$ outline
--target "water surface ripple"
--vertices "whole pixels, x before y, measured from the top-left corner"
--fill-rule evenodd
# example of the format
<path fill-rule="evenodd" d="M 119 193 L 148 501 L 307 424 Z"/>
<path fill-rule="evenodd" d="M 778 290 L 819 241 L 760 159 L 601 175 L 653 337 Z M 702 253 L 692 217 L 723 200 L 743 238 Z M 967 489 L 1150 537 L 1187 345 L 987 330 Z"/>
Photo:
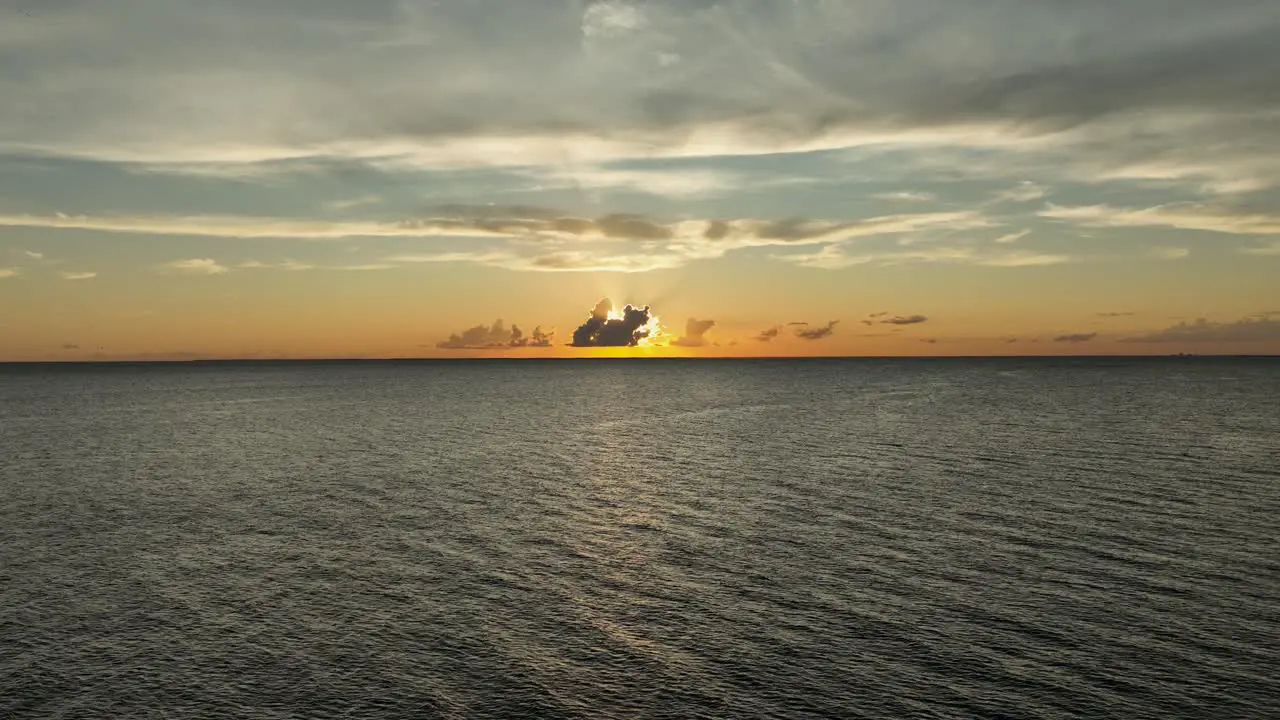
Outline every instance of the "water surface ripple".
<path fill-rule="evenodd" d="M 1280 364 L 1273 360 L 1111 360 L 391 363 L 0 367 L 0 717 L 851 718 L 1280 718 Z"/>

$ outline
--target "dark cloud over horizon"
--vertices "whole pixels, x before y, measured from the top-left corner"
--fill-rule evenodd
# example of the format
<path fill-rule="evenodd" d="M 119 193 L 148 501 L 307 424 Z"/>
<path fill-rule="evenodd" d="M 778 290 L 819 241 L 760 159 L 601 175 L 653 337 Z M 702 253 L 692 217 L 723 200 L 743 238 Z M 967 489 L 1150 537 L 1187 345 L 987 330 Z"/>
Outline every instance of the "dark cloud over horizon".
<path fill-rule="evenodd" d="M 1073 343 L 1077 344 L 1091 341 L 1097 337 L 1097 333 L 1079 333 L 1073 334 L 1060 335 L 1054 338 L 1054 342 L 1061 343 Z"/>
<path fill-rule="evenodd" d="M 540 326 L 535 327 L 531 334 L 527 336 L 517 325 L 506 326 L 503 320 L 499 319 L 489 326 L 478 325 L 461 332 L 452 334 L 449 338 L 436 344 L 437 349 L 493 349 L 531 347 L 546 348 L 553 344 L 554 330 L 546 331 Z"/>
<path fill-rule="evenodd" d="M 618 347 L 637 346 L 640 341 L 649 336 L 650 332 L 646 326 L 652 318 L 649 306 L 638 308 L 627 304 L 623 309 L 620 318 L 608 318 L 614 306 L 611 300 L 604 298 L 591 311 L 589 318 L 574 331 L 571 346 L 578 347 Z"/>

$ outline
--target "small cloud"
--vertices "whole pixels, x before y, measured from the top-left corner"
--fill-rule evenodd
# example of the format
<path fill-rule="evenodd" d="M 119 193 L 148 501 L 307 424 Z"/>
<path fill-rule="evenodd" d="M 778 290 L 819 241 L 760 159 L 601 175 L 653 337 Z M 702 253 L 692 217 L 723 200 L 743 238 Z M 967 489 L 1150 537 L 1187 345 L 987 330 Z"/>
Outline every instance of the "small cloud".
<path fill-rule="evenodd" d="M 700 347 L 706 344 L 705 334 L 716 324 L 714 320 L 699 320 L 691 318 L 687 320 L 685 334 L 671 343 L 672 345 L 684 347 Z"/>
<path fill-rule="evenodd" d="M 0 268 L 0 279 L 3 279 L 16 277 L 20 274 L 20 270 L 16 268 Z"/>
<path fill-rule="evenodd" d="M 934 338 L 924 338 L 919 341 L 926 344 L 937 344 L 938 340 Z"/>
<path fill-rule="evenodd" d="M 95 272 L 59 272 L 58 274 L 61 279 L 70 281 L 85 280 L 96 278 L 98 274 Z"/>
<path fill-rule="evenodd" d="M 538 325 L 529 336 L 525 336 L 522 330 L 516 325 L 507 328 L 502 319 L 498 319 L 490 326 L 478 325 L 461 332 L 452 334 L 449 338 L 436 344 L 437 349 L 491 349 L 533 347 L 550 347 L 553 341 L 555 330 L 545 331 Z"/>
<path fill-rule="evenodd" d="M 27 250 L 22 252 L 28 258 L 39 261 L 44 259 L 45 255 L 42 253 Z"/>
<path fill-rule="evenodd" d="M 1016 242 L 1026 237 L 1032 233 L 1030 229 L 1004 235 L 995 239 L 994 242 L 1000 244 L 1007 244 Z"/>
<path fill-rule="evenodd" d="M 80 346 L 77 344 L 73 344 L 69 343 L 67 344 L 63 344 L 61 347 L 62 350 L 71 351 L 80 349 Z"/>
<path fill-rule="evenodd" d="M 881 324 L 885 324 L 903 326 L 913 325 L 923 323 L 928 321 L 928 317 L 921 315 L 912 315 L 910 316 L 897 316 L 879 321 Z"/>
<path fill-rule="evenodd" d="M 779 336 L 780 327 L 774 326 L 760 332 L 754 339 L 760 342 L 770 342 Z"/>
<path fill-rule="evenodd" d="M 995 267 L 1028 267 L 1054 265 L 1071 262 L 1072 258 L 1066 255 L 1019 252 L 1015 252 L 1000 256 L 991 257 L 980 260 L 979 264 Z"/>
<path fill-rule="evenodd" d="M 1058 336 L 1054 338 L 1054 342 L 1061 343 L 1071 343 L 1075 344 L 1089 342 L 1097 337 L 1097 333 L 1080 333 L 1078 334 L 1070 334 Z"/>
<path fill-rule="evenodd" d="M 374 195 L 367 195 L 344 200 L 333 201 L 325 204 L 325 208 L 330 210 L 337 211 L 346 210 L 380 204 L 384 201 L 381 197 Z"/>
<path fill-rule="evenodd" d="M 362 272 L 392 269 L 396 267 L 395 265 L 383 263 L 372 263 L 368 264 L 360 264 L 340 266 L 336 266 L 321 268 L 322 269 L 341 271 Z"/>
<path fill-rule="evenodd" d="M 921 203 L 930 202 L 936 199 L 935 195 L 926 192 L 899 191 L 872 194 L 872 198 L 880 200 L 913 203 Z"/>
<path fill-rule="evenodd" d="M 1189 256 L 1190 250 L 1186 248 L 1174 247 L 1154 247 L 1149 250 L 1150 256 L 1156 259 L 1163 260 L 1176 260 L 1183 259 Z"/>
<path fill-rule="evenodd" d="M 807 326 L 799 328 L 795 331 L 796 337 L 806 340 L 820 340 L 833 335 L 835 326 L 838 324 L 839 320 L 833 320 L 822 326 L 811 327 Z"/>
<path fill-rule="evenodd" d="M 175 272 L 194 275 L 214 275 L 228 272 L 228 268 L 209 258 L 193 258 L 173 261 L 163 264 L 162 268 Z"/>
<path fill-rule="evenodd" d="M 1012 337 L 1010 338 L 1006 338 L 1002 341 L 1006 344 L 1015 344 L 1020 342 L 1020 338 L 1016 337 Z"/>
<path fill-rule="evenodd" d="M 1114 318 L 1135 316 L 1135 312 L 1100 312 L 1095 315 L 1102 318 Z"/>

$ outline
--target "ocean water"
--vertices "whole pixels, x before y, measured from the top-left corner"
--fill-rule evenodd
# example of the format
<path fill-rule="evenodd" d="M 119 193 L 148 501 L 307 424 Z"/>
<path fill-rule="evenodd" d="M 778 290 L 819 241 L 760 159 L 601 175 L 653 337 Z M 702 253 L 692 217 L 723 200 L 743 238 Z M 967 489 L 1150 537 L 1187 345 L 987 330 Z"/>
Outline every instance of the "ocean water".
<path fill-rule="evenodd" d="M 1258 359 L 1008 360 L 692 361 L 583 361 L 0 366 L 0 717 L 349 718 L 1068 718 L 1280 718 L 1280 361 Z"/>

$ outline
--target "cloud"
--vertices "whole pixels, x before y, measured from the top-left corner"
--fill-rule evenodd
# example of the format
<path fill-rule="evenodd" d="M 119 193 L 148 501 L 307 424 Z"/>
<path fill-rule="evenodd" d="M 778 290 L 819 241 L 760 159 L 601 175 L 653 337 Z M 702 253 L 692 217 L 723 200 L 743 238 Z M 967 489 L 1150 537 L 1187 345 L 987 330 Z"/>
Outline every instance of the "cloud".
<path fill-rule="evenodd" d="M 989 249 L 966 245 L 946 245 L 940 244 L 915 247 L 910 249 L 868 250 L 852 252 L 847 244 L 833 243 L 822 246 L 817 251 L 774 255 L 775 259 L 793 263 L 805 267 L 836 270 L 859 265 L 898 265 L 906 263 L 952 263 L 996 267 L 1024 267 L 1053 265 L 1071 262 L 1072 258 L 1067 255 L 1026 251 L 1011 251 L 993 252 Z"/>
<path fill-rule="evenodd" d="M 360 208 L 378 205 L 384 202 L 383 198 L 376 195 L 369 194 L 342 200 L 331 201 L 325 204 L 325 208 L 329 210 L 336 211 L 350 210 Z"/>
<path fill-rule="evenodd" d="M 839 321 L 833 320 L 824 325 L 811 327 L 807 326 L 803 327 L 798 327 L 795 331 L 796 337 L 806 340 L 820 340 L 829 337 L 834 334 L 834 330 Z"/>
<path fill-rule="evenodd" d="M 0 268 L 0 279 L 4 279 L 17 277 L 20 273 L 20 268 Z"/>
<path fill-rule="evenodd" d="M 314 270 L 342 271 L 359 272 L 386 270 L 398 267 L 397 263 L 391 262 L 328 266 L 321 266 L 294 260 L 286 260 L 275 263 L 268 263 L 251 259 L 237 264 L 235 267 L 239 269 L 276 269 L 296 272 Z"/>
<path fill-rule="evenodd" d="M 94 272 L 59 272 L 58 274 L 61 279 L 71 281 L 92 279 L 97 277 L 98 273 Z"/>
<path fill-rule="evenodd" d="M 1133 312 L 1100 312 L 1095 315 L 1102 318 L 1109 318 L 1130 317 L 1136 314 Z"/>
<path fill-rule="evenodd" d="M 1032 232 L 1029 230 L 1024 230 L 1017 232 L 1003 235 L 995 239 L 994 242 L 998 244 L 1007 244 L 1016 242 L 1029 235 Z"/>
<path fill-rule="evenodd" d="M 748 181 L 743 175 L 720 170 L 698 169 L 667 170 L 655 169 L 613 169 L 592 165 L 562 168 L 552 166 L 524 169 L 517 173 L 537 183 L 533 189 L 620 190 L 674 198 L 697 198 L 724 194 L 739 188 Z"/>
<path fill-rule="evenodd" d="M 209 258 L 193 258 L 172 261 L 161 265 L 162 269 L 185 274 L 200 275 L 213 275 L 226 273 L 230 269 Z"/>
<path fill-rule="evenodd" d="M 60 349 L 70 351 L 73 350 L 80 350 L 80 345 L 76 344 L 67 343 L 62 345 Z"/>
<path fill-rule="evenodd" d="M 672 345 L 684 347 L 703 347 L 706 343 L 705 335 L 716 324 L 714 320 L 698 320 L 693 318 L 689 318 L 686 324 L 685 334 L 671 342 Z"/>
<path fill-rule="evenodd" d="M 910 316 L 897 316 L 878 321 L 882 324 L 886 324 L 902 326 L 913 325 L 923 323 L 928 321 L 928 317 L 921 315 L 912 315 Z"/>
<path fill-rule="evenodd" d="M 653 317 L 648 306 L 636 308 L 628 304 L 615 316 L 612 301 L 606 298 L 600 301 L 591 312 L 589 318 L 574 331 L 571 346 L 578 347 L 622 347 L 638 345 L 654 332 L 650 324 Z"/>
<path fill-rule="evenodd" d="M 1089 342 L 1097 337 L 1097 333 L 1079 333 L 1077 334 L 1070 334 L 1058 336 L 1054 338 L 1054 342 L 1061 343 L 1071 343 L 1075 344 Z"/>
<path fill-rule="evenodd" d="M 780 332 L 780 327 L 775 326 L 761 331 L 754 339 L 760 342 L 770 342 L 776 338 L 777 338 Z"/>
<path fill-rule="evenodd" d="M 1265 235 L 1280 234 L 1280 214 L 1247 211 L 1242 209 L 1202 204 L 1178 203 L 1139 209 L 1118 208 L 1102 205 L 1065 207 L 1052 205 L 1038 213 L 1043 217 L 1060 220 L 1091 227 L 1162 227 L 1243 235 Z"/>
<path fill-rule="evenodd" d="M 328 240 L 359 237 L 480 239 L 503 245 L 474 250 L 396 254 L 383 259 L 379 265 L 406 262 L 474 262 L 514 270 L 553 272 L 641 272 L 680 267 L 692 261 L 714 259 L 742 249 L 772 246 L 804 247 L 862 237 L 891 236 L 933 228 L 959 230 L 986 226 L 990 222 L 977 212 L 963 211 L 877 216 L 839 222 L 822 220 L 694 219 L 667 221 L 636 214 L 612 213 L 589 219 L 546 208 L 494 206 L 445 206 L 429 217 L 395 221 L 331 221 L 232 216 L 140 216 L 0 215 L 0 226 L 74 229 L 95 231 L 205 237 Z M 350 269 L 385 269 L 366 265 Z"/>
<path fill-rule="evenodd" d="M 27 250 L 22 253 L 27 257 L 39 261 L 44 259 L 45 255 L 42 253 Z"/>
<path fill-rule="evenodd" d="M 871 195 L 872 199 L 909 203 L 923 203 L 935 201 L 936 197 L 933 193 L 908 191 L 876 193 Z"/>
<path fill-rule="evenodd" d="M 528 337 L 516 324 L 509 328 L 504 325 L 503 320 L 497 319 L 491 326 L 477 325 L 461 332 L 452 334 L 448 339 L 439 342 L 435 347 L 443 349 L 492 349 L 534 347 L 544 348 L 552 346 L 554 338 L 554 330 L 544 331 L 541 326 L 536 326 Z"/>
<path fill-rule="evenodd" d="M 951 0 L 921 0 L 909 9 L 856 3 L 684 2 L 680 1 L 525 3 L 485 0 L 462 3 L 372 3 L 358 7 L 287 0 L 266 5 L 240 0 L 214 4 L 174 0 L 161 15 L 145 0 L 118 0 L 109 9 L 93 3 L 43 3 L 28 16 L 9 13 L 0 37 L 4 66 L 14 69 L 0 84 L 9 106 L 23 108 L 0 124 L 0 151 L 176 164 L 225 159 L 241 163 L 305 157 L 404 158 L 423 164 L 557 164 L 619 157 L 746 154 L 883 144 L 960 146 L 1049 143 L 1071 132 L 1080 157 L 1105 157 L 1111 165 L 1192 164 L 1206 155 L 1250 159 L 1275 146 L 1264 130 L 1277 101 L 1275 40 L 1280 14 L 1271 4 L 1236 0 L 1132 0 L 1122 3 L 956 3 Z M 1099 127 L 1186 117 L 1198 120 L 1197 134 L 1117 132 L 1126 143 L 1096 143 Z M 1228 133 L 1241 118 L 1254 120 L 1248 133 Z M 876 73 L 852 73 L 849 67 L 877 67 Z M 95 89 L 68 95 L 67 87 Z"/>
<path fill-rule="evenodd" d="M 1280 341 L 1280 320 L 1275 317 L 1276 313 L 1262 313 L 1231 322 L 1219 322 L 1201 318 L 1191 322 L 1184 321 L 1157 331 L 1132 337 L 1124 338 L 1120 342 L 1133 343 L 1194 343 L 1275 342 Z"/>

